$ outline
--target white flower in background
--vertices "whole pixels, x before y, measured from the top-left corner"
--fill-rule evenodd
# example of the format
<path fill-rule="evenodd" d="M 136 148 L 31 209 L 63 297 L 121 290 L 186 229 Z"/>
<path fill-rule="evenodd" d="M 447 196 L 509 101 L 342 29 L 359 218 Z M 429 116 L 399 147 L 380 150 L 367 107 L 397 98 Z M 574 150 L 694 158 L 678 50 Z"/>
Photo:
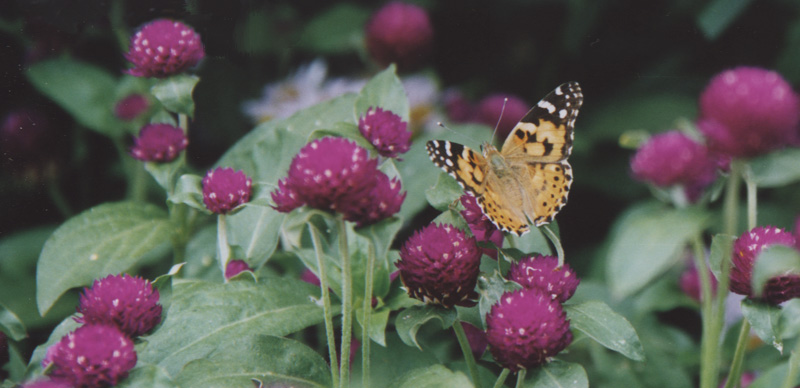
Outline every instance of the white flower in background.
<path fill-rule="evenodd" d="M 295 74 L 282 81 L 266 85 L 261 99 L 245 101 L 242 106 L 243 111 L 256 122 L 261 122 L 286 118 L 300 110 L 349 92 L 359 92 L 366 81 L 357 79 L 337 78 L 326 81 L 327 65 L 323 60 L 318 59 L 308 64 L 300 67 Z"/>
<path fill-rule="evenodd" d="M 435 118 L 439 116 L 435 110 L 439 103 L 441 98 L 441 93 L 438 83 L 435 78 L 426 75 L 418 74 L 402 78 L 402 82 L 409 101 L 410 122 L 414 132 L 415 132 L 432 123 L 435 125 L 436 121 Z"/>

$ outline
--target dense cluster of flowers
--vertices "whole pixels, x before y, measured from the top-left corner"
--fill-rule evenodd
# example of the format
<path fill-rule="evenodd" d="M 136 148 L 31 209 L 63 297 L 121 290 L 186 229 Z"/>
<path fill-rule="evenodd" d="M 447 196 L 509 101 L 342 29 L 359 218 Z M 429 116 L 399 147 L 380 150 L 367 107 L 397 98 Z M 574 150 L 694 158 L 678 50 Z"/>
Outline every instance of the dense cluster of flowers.
<path fill-rule="evenodd" d="M 248 177 L 241 171 L 234 171 L 233 168 L 225 168 L 219 167 L 213 170 L 210 170 L 202 180 L 203 192 L 203 200 L 207 208 L 212 212 L 218 214 L 225 214 L 237 207 L 249 201 L 252 191 L 252 179 Z"/>
<path fill-rule="evenodd" d="M 124 57 L 135 66 L 125 72 L 138 77 L 150 77 L 163 78 L 181 73 L 198 64 L 205 56 L 204 48 L 199 35 L 190 27 L 180 22 L 166 19 L 160 19 L 148 23 L 132 36 L 129 52 Z"/>

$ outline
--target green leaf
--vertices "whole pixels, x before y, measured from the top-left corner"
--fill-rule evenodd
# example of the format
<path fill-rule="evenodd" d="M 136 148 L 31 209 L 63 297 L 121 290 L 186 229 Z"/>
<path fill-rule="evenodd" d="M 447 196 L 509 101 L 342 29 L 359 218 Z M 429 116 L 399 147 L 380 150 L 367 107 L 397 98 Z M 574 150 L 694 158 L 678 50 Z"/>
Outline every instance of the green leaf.
<path fill-rule="evenodd" d="M 616 351 L 633 360 L 641 361 L 645 359 L 644 350 L 633 326 L 622 316 L 616 313 L 603 302 L 595 301 L 589 301 L 580 304 L 564 306 L 572 328 L 585 334 L 607 348 Z"/>
<path fill-rule="evenodd" d="M 781 387 L 783 386 L 789 371 L 789 364 L 792 362 L 796 362 L 796 358 L 797 354 L 793 352 L 789 362 L 781 363 L 758 375 L 758 378 L 749 385 L 748 388 L 768 388 Z M 791 381 L 789 386 L 797 386 L 800 382 L 800 376 L 795 376 L 794 381 Z"/>
<path fill-rule="evenodd" d="M 621 298 L 630 295 L 651 282 L 679 260 L 688 241 L 703 230 L 708 220 L 708 215 L 696 209 L 674 209 L 658 204 L 648 203 L 633 207 L 624 213 L 615 223 L 611 236 L 611 241 L 607 256 L 606 274 L 612 291 L 616 297 Z"/>
<path fill-rule="evenodd" d="M 445 173 L 440 173 L 436 182 L 433 186 L 429 188 L 424 192 L 428 203 L 436 209 L 442 211 L 450 209 L 452 205 L 457 204 L 464 191 L 455 179 Z"/>
<path fill-rule="evenodd" d="M 716 40 L 725 31 L 728 26 L 734 22 L 750 4 L 751 0 L 712 0 L 698 16 L 697 22 L 702 32 L 708 40 Z"/>
<path fill-rule="evenodd" d="M 489 312 L 494 304 L 498 302 L 504 293 L 521 289 L 521 286 L 514 282 L 507 280 L 495 269 L 491 274 L 481 273 L 478 279 L 477 288 L 479 295 L 478 307 L 481 319 L 485 320 L 485 317 Z M 485 321 L 481 324 L 485 327 Z"/>
<path fill-rule="evenodd" d="M 323 318 L 322 308 L 313 301 L 320 289 L 299 280 L 284 278 L 260 278 L 258 284 L 243 281 L 220 284 L 197 281 L 182 282 L 173 285 L 172 303 L 166 312 L 166 320 L 152 335 L 141 338 L 148 343 L 139 353 L 139 361 L 154 364 L 166 369 L 169 374 L 174 376 L 190 361 L 213 357 L 219 349 L 237 338 L 255 335 L 268 335 L 283 336 L 321 322 Z"/>
<path fill-rule="evenodd" d="M 58 342 L 66 335 L 80 326 L 71 316 L 65 319 L 55 327 L 46 341 L 35 348 L 27 367 L 25 374 L 27 376 L 31 376 L 36 375 L 41 376 L 42 372 L 41 362 L 44 358 L 49 347 Z"/>
<path fill-rule="evenodd" d="M 299 342 L 270 335 L 252 334 L 250 335 L 233 335 L 219 344 L 204 357 L 190 362 L 182 369 L 175 379 L 179 386 L 185 387 L 230 388 L 236 387 L 253 388 L 255 379 L 266 386 L 331 387 L 331 378 L 327 363 L 318 353 Z"/>
<path fill-rule="evenodd" d="M 199 81 L 199 77 L 192 75 L 180 74 L 161 80 L 151 88 L 151 92 L 161 103 L 166 109 L 172 112 L 186 115 L 193 118 L 195 106 L 192 96 L 193 91 L 196 85 Z"/>
<path fill-rule="evenodd" d="M 385 306 L 373 310 L 370 317 L 370 324 L 367 330 L 369 337 L 374 341 L 382 346 L 386 346 L 386 328 L 388 324 L 389 316 L 392 310 Z M 359 324 L 362 328 L 364 327 L 363 320 L 363 309 L 361 308 L 356 309 L 356 317 Z"/>
<path fill-rule="evenodd" d="M 340 54 L 358 50 L 363 44 L 364 38 L 363 34 L 364 26 L 369 16 L 369 10 L 348 3 L 335 5 L 314 17 L 304 28 L 297 45 L 301 49 L 312 52 L 316 55 L 325 54 Z"/>
<path fill-rule="evenodd" d="M 420 350 L 412 346 L 405 346 L 394 332 L 390 331 L 387 335 L 387 343 L 386 347 L 378 346 L 371 347 L 370 356 L 371 363 L 370 372 L 370 387 L 387 387 L 396 382 L 405 374 L 416 369 L 422 368 L 441 363 L 432 352 Z M 361 357 L 356 357 L 353 363 L 351 376 L 362 376 Z M 364 388 L 361 384 L 361 378 L 351 378 L 349 388 Z"/>
<path fill-rule="evenodd" d="M 27 77 L 36 88 L 40 92 L 54 101 L 72 116 L 82 125 L 97 132 L 110 136 L 117 136 L 122 135 L 122 125 L 113 114 L 113 106 L 115 99 L 116 80 L 113 76 L 101 68 L 76 60 L 64 57 L 47 60 L 32 65 L 27 72 Z"/>
<path fill-rule="evenodd" d="M 730 260 L 733 244 L 737 237 L 724 234 L 718 234 L 713 236 L 710 251 L 709 262 L 710 268 L 715 277 L 719 280 L 722 276 L 722 264 L 723 260 Z"/>
<path fill-rule="evenodd" d="M 396 388 L 436 388 L 440 387 L 447 388 L 464 388 L 473 387 L 473 384 L 467 376 L 461 372 L 454 372 L 441 365 L 432 365 L 425 368 L 415 369 L 407 373 L 389 387 Z"/>
<path fill-rule="evenodd" d="M 559 360 L 554 360 L 533 370 L 530 370 L 523 387 L 538 388 L 589 388 L 589 383 L 585 369 L 579 364 L 561 361 Z"/>
<path fill-rule="evenodd" d="M 262 266 L 277 248 L 280 235 L 280 228 L 286 215 L 273 209 L 245 204 L 241 210 L 227 217 L 228 243 L 235 247 L 236 259 L 246 260 L 254 269 Z"/>
<path fill-rule="evenodd" d="M 781 187 L 796 182 L 800 180 L 800 149 L 796 148 L 788 148 L 781 150 L 775 151 L 749 161 L 749 163 L 754 181 L 758 187 Z"/>
<path fill-rule="evenodd" d="M 783 329 L 781 325 L 781 309 L 780 307 L 754 301 L 746 297 L 741 304 L 743 315 L 751 325 L 754 332 L 766 343 L 770 344 L 782 353 L 783 347 L 783 343 L 780 338 Z"/>
<path fill-rule="evenodd" d="M 431 224 L 450 224 L 463 231 L 469 231 L 469 226 L 457 210 L 446 210 L 438 216 L 431 221 Z"/>
<path fill-rule="evenodd" d="M 169 195 L 168 201 L 175 204 L 184 204 L 196 210 L 198 210 L 206 214 L 211 214 L 203 201 L 202 177 L 192 174 L 184 174 L 177 181 L 174 192 Z"/>
<path fill-rule="evenodd" d="M 11 311 L 4 306 L 0 304 L 0 330 L 4 333 L 11 339 L 15 341 L 20 341 L 28 336 L 27 334 L 25 326 L 21 320 Z"/>
<path fill-rule="evenodd" d="M 555 253 L 551 247 L 549 238 L 545 234 L 541 227 L 532 227 L 530 232 L 522 236 L 518 236 L 511 234 L 506 235 L 512 242 L 508 245 L 516 247 L 527 255 L 537 254 L 548 255 L 554 255 Z M 553 221 L 549 225 L 556 235 L 560 235 L 557 221 Z M 567 257 L 565 261 L 569 261 L 569 257 Z"/>
<path fill-rule="evenodd" d="M 129 376 L 114 387 L 123 388 L 177 388 L 178 386 L 172 381 L 167 373 L 164 369 L 154 365 L 144 364 L 139 362 L 135 368 L 131 370 Z"/>
<path fill-rule="evenodd" d="M 343 137 L 355 142 L 359 146 L 371 151 L 371 154 L 375 155 L 377 151 L 373 145 L 361 134 L 356 124 L 349 122 L 339 122 L 334 124 L 333 129 L 319 129 L 312 132 L 309 137 L 309 141 L 330 136 L 335 137 Z"/>
<path fill-rule="evenodd" d="M 782 308 L 781 321 L 780 325 L 783 329 L 779 338 L 792 338 L 800 335 L 800 299 L 795 298 L 786 302 L 781 305 Z"/>
<path fill-rule="evenodd" d="M 434 319 L 438 319 L 441 323 L 443 329 L 449 328 L 454 322 L 457 316 L 457 311 L 454 309 L 447 309 L 440 306 L 427 305 L 421 306 L 414 306 L 405 310 L 398 315 L 395 322 L 397 332 L 403 342 L 409 346 L 414 346 L 422 350 L 416 339 L 416 335 L 419 329 L 427 322 Z"/>
<path fill-rule="evenodd" d="M 185 157 L 185 153 L 183 153 L 173 161 L 168 163 L 146 162 L 144 165 L 145 170 L 149 172 L 156 182 L 168 193 L 172 193 L 177 174 L 186 166 Z"/>
<path fill-rule="evenodd" d="M 800 274 L 800 252 L 793 248 L 781 245 L 769 246 L 758 254 L 758 256 L 753 265 L 753 270 L 751 282 L 752 288 L 757 297 L 761 296 L 768 281 L 773 277 L 790 274 Z"/>
<path fill-rule="evenodd" d="M 37 301 L 40 313 L 44 315 L 64 292 L 74 287 L 89 285 L 94 280 L 109 274 L 117 274 L 129 269 L 150 255 L 155 254 L 158 248 L 165 248 L 170 240 L 170 226 L 165 213 L 157 207 L 147 204 L 127 202 L 101 204 L 70 219 L 55 231 L 45 245 L 38 262 L 36 283 L 37 287 Z"/>
<path fill-rule="evenodd" d="M 380 107 L 384 110 L 388 110 L 401 117 L 403 121 L 409 122 L 409 105 L 406 93 L 401 81 L 396 74 L 396 69 L 394 64 L 392 64 L 369 80 L 359 94 L 355 102 L 355 122 L 367 112 L 370 107 Z"/>

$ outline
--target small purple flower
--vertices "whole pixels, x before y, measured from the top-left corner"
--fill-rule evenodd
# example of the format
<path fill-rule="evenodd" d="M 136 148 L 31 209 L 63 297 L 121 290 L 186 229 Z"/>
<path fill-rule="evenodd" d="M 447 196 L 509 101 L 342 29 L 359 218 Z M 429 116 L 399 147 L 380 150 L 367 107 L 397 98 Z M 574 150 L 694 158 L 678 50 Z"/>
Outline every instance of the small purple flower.
<path fill-rule="evenodd" d="M 411 70 L 423 63 L 432 50 L 433 30 L 430 20 L 426 11 L 418 6 L 395 1 L 387 4 L 374 14 L 366 25 L 365 32 L 367 49 L 371 56 L 379 65 L 384 66 L 394 63 L 402 70 Z"/>
<path fill-rule="evenodd" d="M 392 216 L 399 211 L 407 193 L 406 192 L 400 193 L 401 189 L 400 181 L 396 178 L 390 180 L 388 176 L 380 171 L 376 171 L 376 179 L 375 184 L 370 194 L 361 198 L 359 202 L 349 202 L 341 208 L 346 220 L 355 222 L 359 228 L 373 224 Z"/>
<path fill-rule="evenodd" d="M 751 282 L 754 263 L 760 253 L 768 246 L 779 245 L 794 247 L 796 243 L 794 236 L 782 229 L 768 226 L 766 227 L 757 227 L 741 235 L 735 242 L 733 248 L 732 268 L 730 275 L 730 290 L 735 293 L 744 295 L 750 298 L 756 298 L 755 292 L 751 288 Z M 770 304 L 776 305 L 796 297 L 800 297 L 800 275 L 793 274 L 772 277 L 767 281 L 762 294 L 759 298 Z"/>
<path fill-rule="evenodd" d="M 497 138 L 502 140 L 506 138 L 519 120 L 523 118 L 530 109 L 530 105 L 520 98 L 516 96 L 508 94 L 493 94 L 486 97 L 480 101 L 477 108 L 476 119 L 479 122 L 493 127 L 497 126 Z M 504 99 L 508 98 L 507 103 Z"/>
<path fill-rule="evenodd" d="M 449 119 L 455 122 L 463 123 L 473 121 L 474 119 L 476 107 L 459 91 L 455 89 L 451 89 L 446 91 L 443 98 L 446 112 Z"/>
<path fill-rule="evenodd" d="M 159 292 L 153 288 L 149 281 L 139 277 L 124 274 L 120 275 L 111 275 L 99 280 L 95 280 L 91 288 L 85 288 L 80 300 L 77 310 L 83 316 L 75 318 L 77 322 L 87 324 L 105 324 L 117 326 L 123 333 L 132 338 L 142 335 L 153 329 L 161 320 L 162 306 L 158 304 L 159 298 Z"/>
<path fill-rule="evenodd" d="M 252 180 L 241 171 L 235 171 L 231 168 L 225 168 L 220 167 L 209 171 L 202 181 L 203 187 L 203 200 L 208 209 L 214 213 L 221 214 L 225 214 L 244 203 L 249 202 L 252 190 Z"/>
<path fill-rule="evenodd" d="M 580 282 L 573 270 L 566 264 L 562 267 L 558 267 L 558 258 L 551 256 L 536 255 L 532 257 L 524 257 L 517 262 L 511 265 L 508 276 L 509 280 L 513 280 L 526 289 L 538 289 L 562 303 L 565 302 L 572 297 Z"/>
<path fill-rule="evenodd" d="M 387 110 L 372 107 L 367 110 L 365 115 L 360 118 L 358 124 L 359 130 L 364 137 L 377 149 L 379 154 L 385 157 L 393 158 L 400 154 L 408 151 L 411 143 L 411 132 L 407 130 L 407 123 L 403 121 L 399 116 Z"/>
<path fill-rule="evenodd" d="M 20 109 L 11 112 L 6 116 L 0 128 L 0 152 L 4 165 L 8 165 L 13 169 L 39 168 L 49 160 L 54 148 L 53 137 L 51 130 L 50 120 L 41 112 L 27 109 Z"/>
<path fill-rule="evenodd" d="M 684 272 L 680 275 L 679 283 L 681 290 L 688 296 L 698 302 L 702 302 L 701 282 L 699 272 L 693 262 L 691 262 Z M 716 295 L 718 282 L 714 274 L 709 272 L 711 283 L 711 287 L 712 295 Z"/>
<path fill-rule="evenodd" d="M 122 120 L 127 121 L 132 121 L 147 110 L 150 106 L 150 101 L 143 95 L 138 93 L 134 93 L 127 96 L 115 104 L 114 111 L 115 115 Z"/>
<path fill-rule="evenodd" d="M 51 380 L 37 380 L 39 381 L 29 382 L 21 386 L 21 388 L 72 388 L 72 386 L 65 381 Z"/>
<path fill-rule="evenodd" d="M 472 352 L 476 359 L 480 357 L 484 352 L 488 344 L 486 332 L 475 326 L 469 323 L 461 321 L 461 322 Z"/>
<path fill-rule="evenodd" d="M 135 66 L 125 72 L 138 77 L 150 77 L 163 78 L 181 73 L 197 64 L 205 55 L 204 48 L 199 35 L 190 27 L 180 22 L 166 19 L 158 19 L 143 26 L 132 38 L 129 51 L 124 57 Z"/>
<path fill-rule="evenodd" d="M 309 270 L 310 269 L 305 269 L 301 274 L 300 279 L 305 282 L 319 287 L 321 284 L 320 280 L 313 271 Z"/>
<path fill-rule="evenodd" d="M 188 145 L 188 140 L 182 129 L 168 124 L 148 124 L 141 129 L 138 137 L 134 138 L 134 145 L 131 149 L 131 154 L 135 159 L 143 161 L 165 163 L 173 161 Z"/>
<path fill-rule="evenodd" d="M 515 372 L 521 369 L 529 369 L 545 363 L 548 358 L 556 355 L 570 344 L 573 338 L 566 315 L 560 303 L 538 289 L 523 289 L 503 294 L 497 304 L 493 305 L 489 313 L 486 317 L 487 337 L 492 355 L 501 366 Z"/>
<path fill-rule="evenodd" d="M 669 131 L 651 137 L 636 153 L 631 161 L 631 169 L 635 177 L 639 180 L 651 183 L 656 186 L 665 188 L 675 185 L 682 185 L 691 191 L 686 192 L 692 201 L 697 200 L 705 187 L 712 183 L 716 177 L 717 161 L 709 155 L 707 148 L 703 145 L 696 142 L 686 135 L 678 131 Z"/>
<path fill-rule="evenodd" d="M 754 67 L 739 67 L 722 72 L 713 78 L 700 97 L 700 118 L 698 124 L 700 130 L 707 137 L 710 149 L 735 157 L 753 157 L 794 143 L 798 140 L 797 128 L 800 121 L 800 98 L 792 89 L 791 85 L 776 72 Z"/>
<path fill-rule="evenodd" d="M 400 255 L 401 259 L 396 264 L 403 282 L 410 296 L 426 303 L 439 304 L 448 308 L 457 305 L 470 305 L 477 296 L 474 290 L 477 282 L 481 253 L 474 238 L 467 237 L 465 233 L 449 224 L 438 225 L 430 224 L 412 235 L 401 248 Z"/>
<path fill-rule="evenodd" d="M 459 212 L 467 223 L 473 235 L 478 242 L 492 242 L 499 248 L 501 248 L 504 240 L 504 236 L 503 232 L 499 230 L 483 212 L 479 206 L 475 197 L 469 194 L 465 194 L 460 197 L 460 201 L 466 210 Z M 497 259 L 498 252 L 496 249 L 484 248 L 480 248 L 482 253 L 491 257 Z"/>
<path fill-rule="evenodd" d="M 242 272 L 247 271 L 252 271 L 248 264 L 243 260 L 233 260 L 227 263 L 225 273 L 225 278 L 229 279 L 237 275 Z"/>
<path fill-rule="evenodd" d="M 76 387 L 106 387 L 116 385 L 128 375 L 128 371 L 136 365 L 137 357 L 132 340 L 127 337 L 115 326 L 90 324 L 82 326 L 63 337 L 60 341 L 47 350 L 47 355 L 43 361 L 43 368 L 52 363 L 53 367 L 50 377 L 55 380 L 68 382 Z"/>

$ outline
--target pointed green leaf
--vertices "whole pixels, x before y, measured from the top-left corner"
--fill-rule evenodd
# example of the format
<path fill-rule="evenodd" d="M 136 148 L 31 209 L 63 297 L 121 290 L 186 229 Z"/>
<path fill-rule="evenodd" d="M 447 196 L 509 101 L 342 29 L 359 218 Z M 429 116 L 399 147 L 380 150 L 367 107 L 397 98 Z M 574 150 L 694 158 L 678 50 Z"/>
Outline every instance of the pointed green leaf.
<path fill-rule="evenodd" d="M 789 274 L 800 274 L 800 253 L 793 247 L 778 245 L 768 247 L 758 254 L 758 256 L 753 265 L 753 270 L 751 283 L 755 296 L 761 296 L 765 286 L 769 280 L 774 277 Z"/>
<path fill-rule="evenodd" d="M 190 117 L 194 116 L 195 105 L 192 96 L 194 88 L 199 81 L 199 77 L 192 75 L 180 74 L 161 80 L 151 88 L 151 92 L 162 104 L 167 109 L 172 112 L 186 115 Z"/>
<path fill-rule="evenodd" d="M 184 174 L 177 181 L 174 192 L 169 194 L 168 201 L 175 204 L 184 204 L 192 208 L 200 211 L 206 214 L 211 214 L 203 202 L 202 177 L 192 174 Z"/>
<path fill-rule="evenodd" d="M 246 260 L 254 269 L 262 266 L 277 248 L 280 235 L 280 228 L 286 215 L 273 209 L 245 204 L 241 210 L 227 217 L 228 243 L 235 247 L 236 259 Z"/>
<path fill-rule="evenodd" d="M 467 388 L 474 386 L 467 376 L 461 372 L 454 372 L 441 365 L 433 365 L 425 368 L 415 369 L 405 374 L 390 387 L 395 388 Z"/>
<path fill-rule="evenodd" d="M 800 180 L 800 149 L 796 148 L 788 148 L 781 150 L 775 151 L 749 161 L 749 165 L 751 169 L 753 178 L 758 187 L 780 187 Z"/>
<path fill-rule="evenodd" d="M 144 364 L 140 362 L 135 368 L 131 370 L 129 376 L 114 387 L 121 388 L 179 388 L 172 380 L 164 369 L 154 365 Z"/>
<path fill-rule="evenodd" d="M 465 193 L 456 180 L 445 173 L 439 173 L 436 183 L 425 191 L 425 195 L 428 203 L 436 209 L 442 211 L 451 208 L 454 204 L 458 204 L 460 197 Z"/>
<path fill-rule="evenodd" d="M 185 157 L 185 153 L 183 153 L 173 161 L 168 163 L 146 162 L 144 165 L 145 170 L 147 170 L 156 181 L 166 192 L 171 193 L 175 184 L 176 177 L 180 171 L 186 166 Z"/>
<path fill-rule="evenodd" d="M 733 244 L 737 237 L 724 234 L 718 234 L 713 236 L 710 250 L 709 265 L 712 272 L 717 279 L 720 279 L 722 275 L 722 264 L 723 260 L 730 260 Z"/>
<path fill-rule="evenodd" d="M 780 307 L 754 301 L 746 297 L 741 303 L 742 313 L 750 324 L 754 332 L 766 343 L 770 344 L 782 353 L 783 347 L 783 343 L 779 336 L 782 332 L 781 309 Z"/>
<path fill-rule="evenodd" d="M 122 202 L 101 204 L 70 219 L 55 231 L 45 245 L 39 259 L 37 270 L 37 301 L 40 312 L 43 316 L 63 293 L 73 287 L 89 285 L 94 280 L 109 274 L 117 274 L 130 268 L 149 255 L 154 254 L 158 248 L 166 248 L 170 238 L 170 227 L 164 211 L 152 205 L 139 203 Z"/>
<path fill-rule="evenodd" d="M 643 361 L 645 357 L 643 347 L 633 326 L 622 316 L 613 311 L 608 305 L 599 301 L 590 301 L 579 304 L 563 306 L 570 320 L 570 327 L 585 334 L 607 348 L 616 351 L 633 360 Z"/>
<path fill-rule="evenodd" d="M 4 306 L 0 304 L 0 330 L 4 333 L 11 339 L 15 341 L 20 341 L 27 337 L 27 334 L 25 326 L 21 320 L 11 311 Z"/>
<path fill-rule="evenodd" d="M 585 369 L 579 364 L 573 363 L 558 360 L 554 360 L 533 370 L 530 370 L 523 387 L 536 388 L 589 388 L 589 383 Z"/>
<path fill-rule="evenodd" d="M 414 346 L 422 350 L 416 339 L 416 335 L 419 329 L 427 322 L 431 320 L 436 319 L 440 321 L 443 329 L 448 328 L 452 325 L 458 315 L 456 309 L 447 309 L 439 306 L 429 305 L 411 307 L 405 310 L 398 315 L 395 322 L 397 332 L 403 342 L 409 346 Z"/>
<path fill-rule="evenodd" d="M 370 107 L 380 107 L 384 110 L 388 110 L 401 117 L 403 121 L 409 122 L 409 105 L 407 96 L 402 83 L 396 74 L 396 66 L 392 64 L 369 80 L 365 86 L 361 90 L 355 103 L 355 122 L 367 112 Z"/>

